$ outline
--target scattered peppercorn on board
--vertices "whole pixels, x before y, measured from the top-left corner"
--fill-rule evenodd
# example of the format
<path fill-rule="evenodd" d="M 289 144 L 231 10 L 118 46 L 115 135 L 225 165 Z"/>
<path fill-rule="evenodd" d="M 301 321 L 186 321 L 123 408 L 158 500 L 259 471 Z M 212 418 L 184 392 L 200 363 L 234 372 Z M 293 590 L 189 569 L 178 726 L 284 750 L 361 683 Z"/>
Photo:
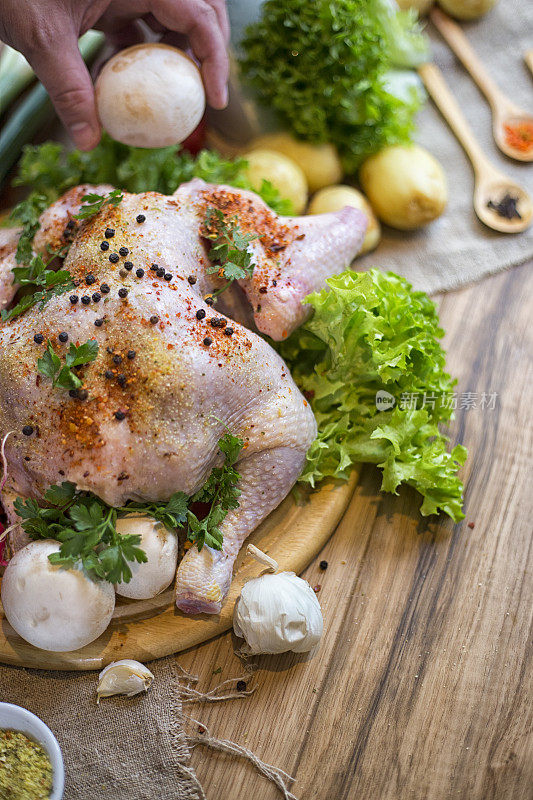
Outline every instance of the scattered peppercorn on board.
<path fill-rule="evenodd" d="M 244 583 L 262 572 L 265 568 L 254 560 L 246 557 L 244 547 L 238 559 L 230 591 L 220 614 L 215 616 L 203 615 L 186 616 L 174 607 L 172 588 L 151 600 L 129 601 L 118 597 L 113 619 L 108 628 L 98 639 L 81 649 L 66 653 L 60 653 L 41 650 L 31 645 L 18 636 L 6 620 L 0 603 L 0 663 L 53 670 L 83 670 L 100 669 L 114 660 L 128 658 L 145 662 L 175 653 L 200 644 L 232 627 L 233 607 Z M 291 494 L 271 514 L 248 539 L 277 561 L 281 570 L 301 572 L 320 551 L 335 530 L 347 507 L 354 491 L 359 473 L 356 468 L 346 483 L 326 481 L 304 499 L 297 502 Z"/>

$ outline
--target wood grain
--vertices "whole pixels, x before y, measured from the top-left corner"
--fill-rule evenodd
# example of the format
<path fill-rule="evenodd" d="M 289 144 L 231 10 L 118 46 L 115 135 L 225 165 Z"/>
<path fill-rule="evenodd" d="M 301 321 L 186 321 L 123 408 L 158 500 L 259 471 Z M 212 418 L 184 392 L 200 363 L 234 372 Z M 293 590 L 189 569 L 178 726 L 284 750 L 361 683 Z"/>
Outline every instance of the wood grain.
<path fill-rule="evenodd" d="M 72 670 L 98 669 L 114 660 L 126 658 L 148 661 L 175 653 L 203 642 L 231 627 L 234 604 L 245 582 L 260 574 L 264 568 L 241 551 L 236 564 L 235 573 L 228 596 L 219 615 L 185 615 L 174 607 L 172 589 L 151 601 L 124 602 L 116 607 L 113 620 L 102 636 L 82 649 L 68 653 L 55 653 L 37 649 L 20 638 L 7 621 L 0 603 L 0 663 L 47 669 Z M 354 471 L 348 482 L 326 482 L 308 496 L 302 495 L 297 501 L 291 495 L 262 523 L 249 540 L 276 559 L 281 569 L 301 572 L 331 536 L 347 507 L 357 481 L 358 469 Z"/>
<path fill-rule="evenodd" d="M 321 584 L 320 598 L 325 618 L 325 635 L 315 658 L 292 655 L 258 658 L 254 694 L 245 700 L 194 708 L 194 715 L 216 735 L 246 744 L 262 758 L 285 769 L 297 778 L 293 790 L 300 800 L 452 800 L 530 800 L 533 796 L 532 630 L 533 626 L 532 499 L 532 325 L 533 274 L 527 265 L 446 296 L 440 302 L 451 371 L 459 377 L 458 392 L 498 392 L 495 411 L 458 408 L 450 439 L 467 444 L 470 455 L 464 470 L 467 520 L 457 526 L 443 518 L 419 518 L 416 493 L 403 490 L 399 497 L 380 496 L 377 470 L 365 467 L 349 508 L 334 536 L 304 574 L 312 585 Z M 279 793 L 248 765 L 196 748 L 192 760 L 209 798 L 279 798 Z M 243 670 L 233 652 L 236 641 L 228 634 L 178 657 L 179 664 L 200 676 L 200 688 L 210 688 L 223 679 L 238 675 Z M 317 568 L 322 558 L 330 562 L 326 573 Z"/>

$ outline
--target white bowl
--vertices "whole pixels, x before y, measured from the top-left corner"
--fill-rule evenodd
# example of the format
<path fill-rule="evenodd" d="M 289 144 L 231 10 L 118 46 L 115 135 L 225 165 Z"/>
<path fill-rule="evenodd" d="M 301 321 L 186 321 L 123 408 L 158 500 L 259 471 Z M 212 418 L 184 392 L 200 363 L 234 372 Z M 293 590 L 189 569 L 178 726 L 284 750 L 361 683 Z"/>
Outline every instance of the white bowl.
<path fill-rule="evenodd" d="M 47 753 L 53 769 L 53 787 L 49 800 L 62 800 L 64 789 L 64 770 L 62 754 L 57 740 L 45 723 L 32 713 L 22 707 L 8 703 L 0 702 L 0 729 L 6 729 L 18 731 L 37 741 Z"/>

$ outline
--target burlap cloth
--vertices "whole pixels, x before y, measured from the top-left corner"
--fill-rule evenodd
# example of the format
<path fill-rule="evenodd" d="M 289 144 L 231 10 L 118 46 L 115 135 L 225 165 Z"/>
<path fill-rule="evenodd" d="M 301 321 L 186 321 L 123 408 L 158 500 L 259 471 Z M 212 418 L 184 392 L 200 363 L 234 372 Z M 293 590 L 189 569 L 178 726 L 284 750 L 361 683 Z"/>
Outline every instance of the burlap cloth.
<path fill-rule="evenodd" d="M 193 772 L 188 765 L 189 755 L 182 717 L 182 707 L 173 657 L 150 664 L 156 679 L 149 691 L 132 698 L 118 697 L 108 698 L 96 704 L 97 672 L 76 673 L 50 672 L 0 666 L 0 700 L 26 707 L 45 721 L 57 738 L 62 749 L 66 774 L 65 800 L 199 800 L 202 796 Z"/>
<path fill-rule="evenodd" d="M 510 235 L 492 232 L 477 220 L 472 207 L 473 184 L 473 170 L 463 150 L 430 100 L 420 115 L 417 140 L 438 157 L 446 172 L 449 185 L 449 203 L 445 213 L 440 219 L 422 231 L 408 234 L 384 228 L 382 241 L 376 252 L 356 261 L 356 266 L 388 268 L 405 276 L 415 287 L 431 293 L 455 288 L 533 258 L 533 227 L 521 234 Z M 466 34 L 492 76 L 513 102 L 533 113 L 533 78 L 523 59 L 524 52 L 533 47 L 533 1 L 502 0 L 486 17 L 463 26 Z M 474 83 L 437 33 L 428 25 L 434 59 L 441 69 L 482 147 L 497 167 L 533 194 L 533 165 L 513 161 L 500 154 L 492 138 L 490 108 Z"/>
<path fill-rule="evenodd" d="M 151 665 L 156 678 L 150 692 L 134 699 L 111 698 L 96 706 L 96 673 L 47 673 L 0 666 L 0 699 L 27 707 L 48 723 L 62 746 L 66 769 L 65 800 L 195 800 L 203 796 L 189 764 L 189 753 L 172 657 Z M 436 154 L 447 171 L 451 198 L 445 216 L 424 231 L 412 234 L 396 233 L 386 228 L 378 251 L 357 262 L 362 266 L 378 265 L 382 268 L 391 268 L 407 277 L 416 287 L 431 292 L 450 289 L 533 258 L 533 231 L 514 236 L 492 233 L 476 219 L 472 207 L 473 174 L 466 157 L 436 110 L 430 105 L 421 113 L 418 140 Z M 533 45 L 533 1 L 503 0 L 487 17 L 464 28 L 495 79 L 516 103 L 533 110 L 533 83 L 521 56 Z M 533 192 L 533 167 L 511 162 L 500 155 L 492 141 L 489 108 L 476 87 L 437 35 L 431 35 L 435 57 L 486 152 L 501 169 Z"/>

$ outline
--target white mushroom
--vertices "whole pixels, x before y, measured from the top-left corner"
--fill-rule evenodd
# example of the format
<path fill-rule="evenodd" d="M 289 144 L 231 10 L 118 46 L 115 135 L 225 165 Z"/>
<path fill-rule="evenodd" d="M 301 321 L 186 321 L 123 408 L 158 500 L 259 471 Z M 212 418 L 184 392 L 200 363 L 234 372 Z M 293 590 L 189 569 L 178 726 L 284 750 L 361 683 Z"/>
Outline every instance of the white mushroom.
<path fill-rule="evenodd" d="M 96 96 L 98 113 L 103 126 L 114 139 L 129 145 L 150 148 L 169 146 L 182 142 L 194 131 L 202 118 L 205 108 L 205 94 L 200 73 L 195 63 L 181 50 L 167 45 L 148 43 L 127 48 L 110 59 L 102 70 L 96 82 Z"/>
<path fill-rule="evenodd" d="M 60 545 L 55 540 L 33 541 L 17 552 L 8 564 L 2 580 L 1 595 L 4 611 L 9 623 L 21 637 L 36 647 L 51 651 L 66 652 L 78 649 L 91 642 L 103 633 L 110 621 L 115 607 L 115 593 L 112 585 L 104 581 L 91 579 L 82 568 L 67 569 L 51 564 L 48 557 L 52 553 L 58 552 Z"/>
<path fill-rule="evenodd" d="M 178 540 L 176 535 L 168 530 L 164 525 L 150 517 L 133 514 L 118 520 L 116 527 L 119 534 L 137 534 L 141 536 L 140 547 L 146 554 L 148 560 L 144 563 L 129 562 L 133 578 L 127 583 L 116 584 L 116 593 L 122 596 L 134 599 L 146 599 L 153 598 L 169 586 L 175 576 L 178 554 Z"/>

